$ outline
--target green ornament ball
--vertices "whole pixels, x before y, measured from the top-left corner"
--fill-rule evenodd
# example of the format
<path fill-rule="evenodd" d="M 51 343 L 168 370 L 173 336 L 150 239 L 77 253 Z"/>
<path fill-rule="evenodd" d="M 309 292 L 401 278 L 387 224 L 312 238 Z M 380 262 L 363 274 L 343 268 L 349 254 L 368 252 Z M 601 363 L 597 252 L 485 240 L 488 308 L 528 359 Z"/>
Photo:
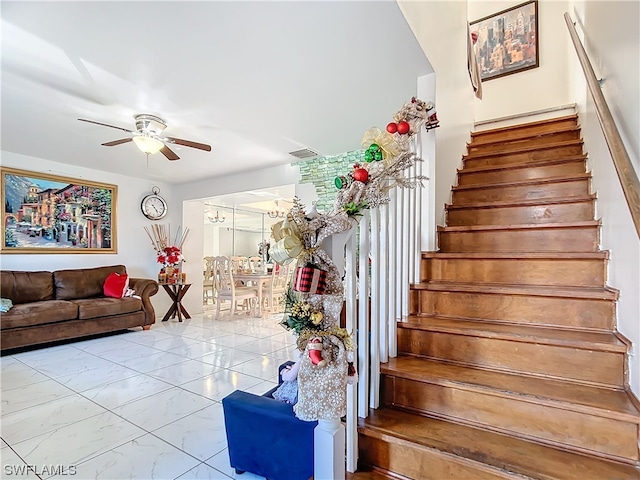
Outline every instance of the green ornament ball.
<path fill-rule="evenodd" d="M 365 153 L 365 161 L 368 162 L 372 162 L 374 159 L 374 155 L 370 150 L 366 150 Z"/>

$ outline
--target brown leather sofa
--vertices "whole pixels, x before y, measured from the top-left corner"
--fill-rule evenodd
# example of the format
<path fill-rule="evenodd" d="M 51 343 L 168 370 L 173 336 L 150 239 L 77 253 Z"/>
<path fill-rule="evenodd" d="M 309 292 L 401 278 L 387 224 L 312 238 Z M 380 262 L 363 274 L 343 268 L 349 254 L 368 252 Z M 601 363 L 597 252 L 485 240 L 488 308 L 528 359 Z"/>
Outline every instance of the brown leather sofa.
<path fill-rule="evenodd" d="M 4 350 L 125 329 L 138 326 L 148 329 L 155 321 L 155 313 L 149 298 L 158 291 L 158 282 L 148 279 L 130 278 L 129 287 L 141 298 L 129 297 L 118 299 L 103 296 L 104 281 L 111 272 L 127 273 L 124 265 L 53 271 L 0 271 L 0 298 L 9 298 L 14 304 L 8 312 L 0 314 L 0 348 Z"/>

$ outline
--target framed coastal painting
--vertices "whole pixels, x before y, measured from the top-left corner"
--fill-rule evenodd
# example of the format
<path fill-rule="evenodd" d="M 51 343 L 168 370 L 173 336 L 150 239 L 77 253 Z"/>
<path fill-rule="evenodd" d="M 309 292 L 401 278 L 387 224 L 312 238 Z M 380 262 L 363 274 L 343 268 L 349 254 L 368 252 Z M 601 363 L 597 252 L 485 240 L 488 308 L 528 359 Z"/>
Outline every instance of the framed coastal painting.
<path fill-rule="evenodd" d="M 17 169 L 0 167 L 2 202 L 2 242 L 0 246 L 0 253 L 117 253 L 116 237 L 116 220 L 117 186 L 113 185 Z"/>
<path fill-rule="evenodd" d="M 475 51 L 482 81 L 488 80 L 539 67 L 538 30 L 538 0 L 532 0 L 510 8 L 472 22 L 470 26 L 472 37 L 477 38 L 475 45 Z"/>

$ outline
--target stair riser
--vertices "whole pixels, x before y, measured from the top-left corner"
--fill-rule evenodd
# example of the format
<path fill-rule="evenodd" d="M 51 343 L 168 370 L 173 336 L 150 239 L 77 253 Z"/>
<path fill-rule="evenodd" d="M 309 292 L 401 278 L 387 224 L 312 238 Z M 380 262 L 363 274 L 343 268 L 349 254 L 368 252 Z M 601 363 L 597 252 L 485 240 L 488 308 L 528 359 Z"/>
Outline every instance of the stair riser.
<path fill-rule="evenodd" d="M 536 344 L 532 342 L 524 342 L 495 338 L 489 338 L 405 328 L 398 328 L 398 351 L 404 353 L 492 368 L 518 373 L 529 373 L 544 376 L 609 386 L 616 388 L 623 388 L 624 354 L 620 353 L 589 350 L 557 345 Z"/>
<path fill-rule="evenodd" d="M 615 302 L 608 300 L 560 298 L 554 297 L 486 293 L 433 291 L 425 290 L 410 290 L 411 308 L 410 314 L 423 315 L 437 315 L 492 320 L 517 324 L 560 326 L 606 330 L 612 328 L 615 312 Z"/>
<path fill-rule="evenodd" d="M 571 203 L 527 206 L 516 206 L 489 208 L 471 207 L 463 209 L 447 209 L 447 225 L 452 226 L 491 225 L 524 224 L 537 224 L 571 222 L 589 221 L 594 219 L 595 211 L 594 200 Z"/>
<path fill-rule="evenodd" d="M 424 448 L 412 443 L 382 435 L 372 435 L 360 433 L 358 437 L 359 461 L 365 464 L 375 466 L 414 479 L 462 479 L 462 478 L 483 480 L 506 479 L 515 478 L 506 472 L 491 468 L 478 463 L 432 449 Z"/>
<path fill-rule="evenodd" d="M 452 231 L 444 231 L 438 232 L 438 239 L 439 251 L 447 253 L 464 252 L 595 252 L 598 247 L 598 240 L 599 228 L 595 226 L 583 226 L 585 227 L 508 230 Z"/>
<path fill-rule="evenodd" d="M 586 169 L 584 159 L 571 162 L 553 164 L 528 168 L 506 169 L 465 173 L 464 170 L 458 173 L 458 185 L 475 185 L 538 179 L 585 173 Z"/>
<path fill-rule="evenodd" d="M 576 140 L 580 138 L 580 130 L 571 130 L 554 133 L 550 133 L 545 135 L 522 138 L 505 139 L 500 141 L 489 143 L 483 142 L 484 144 L 477 142 L 473 142 L 468 145 L 468 152 L 473 154 L 492 153 L 527 146 L 538 145 L 542 146 L 552 143 L 570 140 Z"/>
<path fill-rule="evenodd" d="M 578 143 L 569 145 L 523 152 L 517 152 L 478 157 L 478 158 L 471 157 L 463 159 L 464 168 L 472 168 L 503 165 L 524 164 L 542 160 L 560 159 L 569 156 L 581 155 L 583 152 L 582 143 Z"/>
<path fill-rule="evenodd" d="M 454 190 L 452 193 L 453 205 L 468 205 L 483 202 L 535 200 L 543 200 L 561 197 L 570 198 L 586 198 L 589 194 L 590 179 L 586 178 L 578 180 L 528 185 L 516 185 L 500 187 L 482 187 L 460 190 Z"/>
<path fill-rule="evenodd" d="M 633 461 L 638 461 L 638 425 L 633 423 L 586 414 L 578 411 L 561 409 L 551 405 L 527 402 L 517 396 L 501 396 L 481 390 L 464 390 L 452 384 L 441 385 L 382 375 L 383 393 L 382 399 L 386 405 L 411 408 L 429 414 L 434 414 L 447 418 L 470 422 L 476 425 L 489 427 L 512 435 L 538 439 L 578 451 L 588 451 L 604 457 L 610 456 Z"/>
<path fill-rule="evenodd" d="M 559 259 L 484 259 L 462 258 L 436 258 L 422 259 L 421 281 L 445 281 L 471 283 L 475 282 L 482 283 L 536 285 L 581 286 L 603 287 L 606 279 L 606 265 L 604 259 L 573 259 L 569 260 Z"/>
<path fill-rule="evenodd" d="M 520 126 L 506 130 L 498 131 L 479 131 L 472 134 L 472 143 L 483 143 L 496 141 L 498 142 L 520 137 L 527 135 L 533 135 L 554 132 L 561 129 L 577 127 L 577 122 L 575 118 L 570 118 L 538 125 Z"/>

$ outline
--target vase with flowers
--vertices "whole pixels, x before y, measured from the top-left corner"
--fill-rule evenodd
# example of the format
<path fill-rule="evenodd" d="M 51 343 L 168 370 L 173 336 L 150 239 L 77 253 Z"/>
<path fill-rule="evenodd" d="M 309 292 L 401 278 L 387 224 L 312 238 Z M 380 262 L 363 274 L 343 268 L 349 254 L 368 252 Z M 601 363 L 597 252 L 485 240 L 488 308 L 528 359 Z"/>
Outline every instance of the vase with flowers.
<path fill-rule="evenodd" d="M 153 225 L 150 230 L 145 227 L 145 230 L 151 241 L 156 254 L 157 262 L 162 265 L 161 269 L 158 275 L 158 282 L 171 284 L 182 283 L 186 280 L 182 272 L 182 263 L 185 261 L 182 252 L 183 245 L 189 233 L 189 229 L 181 230 L 179 226 L 173 242 L 171 242 L 171 231 L 170 226 L 160 225 Z"/>

